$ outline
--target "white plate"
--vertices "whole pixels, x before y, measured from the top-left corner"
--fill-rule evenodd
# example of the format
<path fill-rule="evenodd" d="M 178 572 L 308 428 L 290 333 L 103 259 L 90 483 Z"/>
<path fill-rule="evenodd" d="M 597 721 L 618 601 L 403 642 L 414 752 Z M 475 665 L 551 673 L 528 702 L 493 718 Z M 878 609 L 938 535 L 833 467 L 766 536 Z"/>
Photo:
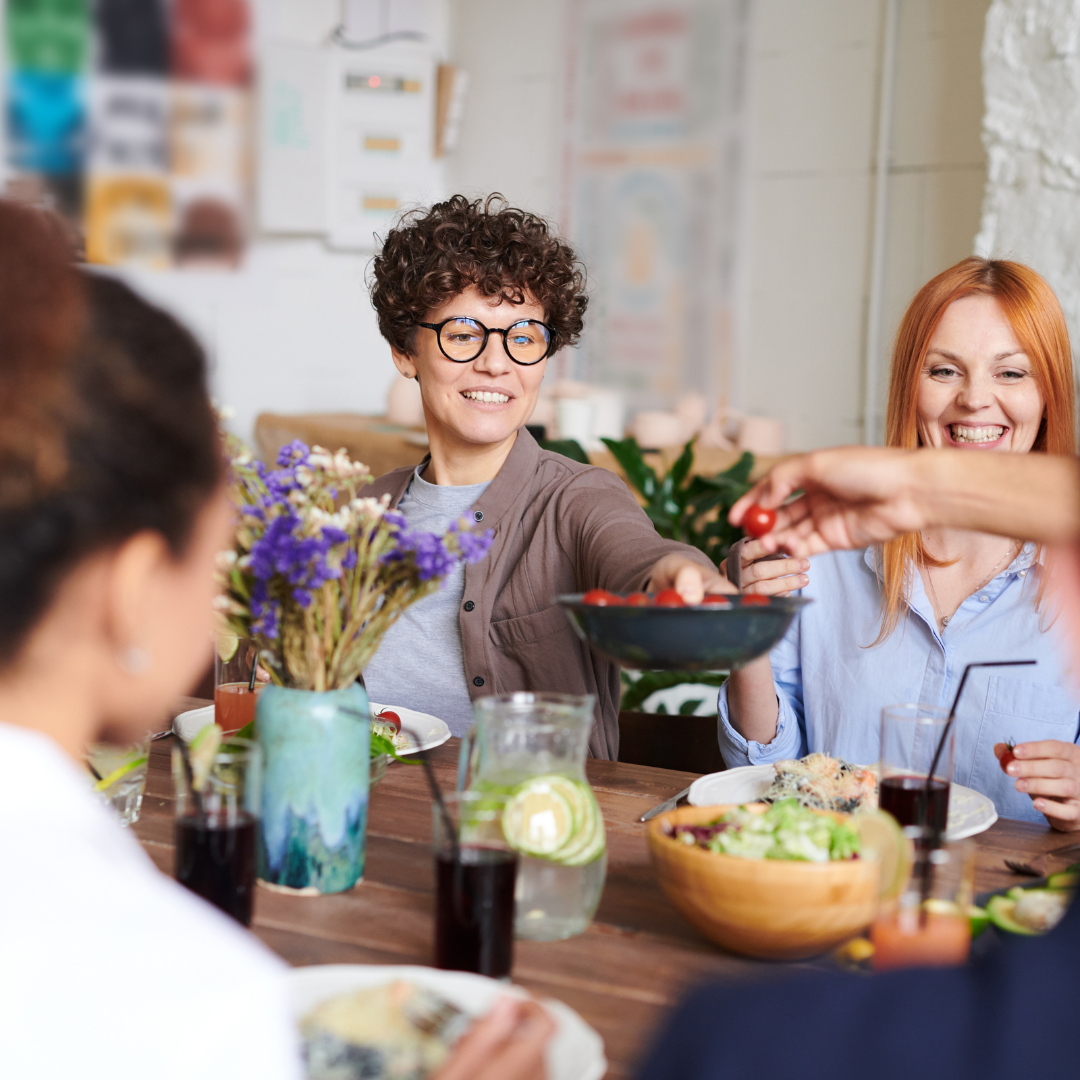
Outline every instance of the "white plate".
<path fill-rule="evenodd" d="M 519 997 L 528 996 L 521 988 L 469 973 L 453 972 L 418 966 L 321 965 L 297 968 L 290 972 L 295 1014 L 298 1021 L 320 1002 L 340 994 L 385 983 L 397 979 L 402 979 L 435 991 L 468 1013 L 479 1016 L 487 1012 L 498 997 L 507 994 Z M 607 1069 L 602 1038 L 573 1010 L 557 1000 L 545 999 L 541 1003 L 556 1023 L 556 1032 L 547 1049 L 547 1075 L 550 1080 L 601 1080 Z"/>
<path fill-rule="evenodd" d="M 444 721 L 433 716 L 398 706 L 387 706 L 371 703 L 372 712 L 388 708 L 397 713 L 404 728 L 420 742 L 399 752 L 402 756 L 433 748 L 445 743 L 451 736 L 450 730 Z M 174 719 L 173 730 L 185 741 L 189 741 L 203 726 L 214 721 L 214 705 L 183 712 Z"/>
<path fill-rule="evenodd" d="M 173 723 L 173 731 L 187 743 L 206 725 L 214 722 L 214 705 L 203 707 L 183 712 L 175 717 Z"/>
<path fill-rule="evenodd" d="M 396 713 L 401 721 L 403 728 L 419 743 L 399 751 L 399 755 L 406 755 L 433 748 L 443 744 L 451 737 L 450 729 L 444 721 L 431 715 L 394 705 L 386 705 L 371 703 L 370 707 L 373 714 L 384 709 L 388 709 Z"/>
<path fill-rule="evenodd" d="M 772 783 L 776 773 L 772 764 L 739 767 L 700 777 L 690 788 L 688 800 L 691 805 L 702 806 L 751 802 L 759 800 Z M 998 818 L 994 804 L 988 797 L 971 789 L 954 783 L 950 788 L 950 799 L 945 840 L 952 841 L 972 836 L 987 830 Z"/>

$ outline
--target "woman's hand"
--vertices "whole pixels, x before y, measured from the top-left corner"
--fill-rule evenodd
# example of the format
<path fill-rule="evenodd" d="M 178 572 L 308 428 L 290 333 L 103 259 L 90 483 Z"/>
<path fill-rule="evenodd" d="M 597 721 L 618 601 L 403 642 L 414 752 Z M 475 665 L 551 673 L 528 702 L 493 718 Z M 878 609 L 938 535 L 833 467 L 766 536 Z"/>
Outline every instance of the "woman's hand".
<path fill-rule="evenodd" d="M 476 1023 L 457 1045 L 449 1058 L 434 1076 L 433 1080 L 545 1080 L 544 1049 L 556 1029 L 548 1013 L 535 1001 L 501 997 L 488 1014 Z"/>
<path fill-rule="evenodd" d="M 1015 786 L 1017 790 L 1032 797 L 1035 808 L 1044 814 L 1052 827 L 1061 831 L 1080 831 L 1080 746 L 1055 739 L 1016 744 L 1012 752 L 1014 757 L 1005 770 L 1009 776 L 1018 778 Z M 994 752 L 1000 763 L 1008 748 L 1004 742 L 994 745 Z"/>
<path fill-rule="evenodd" d="M 810 566 L 809 560 L 805 558 L 768 559 L 759 561 L 769 554 L 759 540 L 749 540 L 741 549 L 741 574 L 742 592 L 770 596 L 788 596 L 792 590 L 803 588 L 810 582 L 806 572 Z M 721 572 L 727 575 L 726 558 L 720 565 Z"/>
<path fill-rule="evenodd" d="M 667 588 L 675 588 L 687 604 L 699 604 L 706 593 L 737 593 L 735 587 L 714 568 L 706 568 L 697 562 L 678 554 L 670 554 L 661 558 L 654 566 L 646 589 L 651 592 L 658 592 Z"/>

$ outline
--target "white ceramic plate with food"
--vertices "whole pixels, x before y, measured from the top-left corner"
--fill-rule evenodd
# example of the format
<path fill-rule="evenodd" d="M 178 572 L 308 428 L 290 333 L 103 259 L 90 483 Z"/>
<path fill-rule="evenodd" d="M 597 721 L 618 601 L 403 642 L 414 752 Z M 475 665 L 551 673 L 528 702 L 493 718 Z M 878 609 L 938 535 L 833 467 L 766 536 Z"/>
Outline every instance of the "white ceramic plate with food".
<path fill-rule="evenodd" d="M 371 703 L 370 708 L 374 719 L 381 710 L 389 710 L 397 714 L 403 729 L 411 738 L 414 744 L 397 752 L 401 755 L 407 755 L 434 748 L 446 742 L 451 736 L 450 729 L 444 721 L 431 715 L 395 705 L 386 705 Z"/>
<path fill-rule="evenodd" d="M 739 767 L 703 776 L 694 782 L 689 791 L 688 800 L 691 805 L 702 806 L 751 802 L 759 800 L 771 785 L 776 774 L 772 764 Z M 964 786 L 953 783 L 950 789 L 950 799 L 945 840 L 952 841 L 973 836 L 986 830 L 996 821 L 998 816 L 992 800 L 982 794 Z"/>
<path fill-rule="evenodd" d="M 521 988 L 478 975 L 416 966 L 322 965 L 296 968 L 290 972 L 295 1015 L 298 1022 L 319 1003 L 335 996 L 401 979 L 434 991 L 463 1010 L 479 1018 L 487 1012 L 500 995 L 528 996 Z M 555 1021 L 556 1032 L 547 1050 L 547 1075 L 550 1080 L 601 1080 L 607 1069 L 603 1040 L 574 1010 L 554 999 L 543 999 L 541 1003 Z"/>
<path fill-rule="evenodd" d="M 430 715 L 402 707 L 371 704 L 373 714 L 383 709 L 389 709 L 397 714 L 403 726 L 413 739 L 414 745 L 399 751 L 402 756 L 433 748 L 445 743 L 452 735 L 445 721 Z M 214 722 L 214 705 L 207 706 L 182 712 L 173 721 L 173 729 L 184 741 L 189 741 L 204 725 Z"/>

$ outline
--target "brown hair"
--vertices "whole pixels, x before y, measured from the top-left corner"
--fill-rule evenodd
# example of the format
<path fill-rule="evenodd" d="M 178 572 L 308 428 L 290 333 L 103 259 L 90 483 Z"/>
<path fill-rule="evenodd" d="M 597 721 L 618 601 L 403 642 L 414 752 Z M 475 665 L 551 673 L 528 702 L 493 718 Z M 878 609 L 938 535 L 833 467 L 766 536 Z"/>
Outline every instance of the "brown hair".
<path fill-rule="evenodd" d="M 566 242 L 551 234 L 547 222 L 533 214 L 509 206 L 502 196 L 494 193 L 481 202 L 456 195 L 446 201 L 405 215 L 389 233 L 372 265 L 371 298 L 383 337 L 394 347 L 409 354 L 413 349 L 417 322 L 426 321 L 429 313 L 473 285 L 487 297 L 501 297 L 519 305 L 532 298 L 545 309 L 545 321 L 553 331 L 551 352 L 578 341 L 587 304 L 584 267 Z"/>
<path fill-rule="evenodd" d="M 1051 287 L 1036 271 L 1016 262 L 969 257 L 940 274 L 921 288 L 904 313 L 895 342 L 887 406 L 886 445 L 911 449 L 920 445 L 917 424 L 918 386 L 931 341 L 950 303 L 969 295 L 988 295 L 996 299 L 1031 362 L 1045 402 L 1045 414 L 1032 451 L 1071 456 L 1076 451 L 1073 365 L 1067 326 L 1059 303 Z M 875 645 L 886 639 L 897 626 L 905 601 L 908 567 L 945 565 L 928 553 L 920 535 L 913 533 L 882 545 L 880 560 L 883 581 L 882 628 Z M 1040 581 L 1038 603 L 1042 602 L 1045 582 Z"/>
<path fill-rule="evenodd" d="M 49 603 L 59 582 L 82 558 L 146 529 L 160 532 L 176 555 L 182 554 L 196 517 L 222 479 L 222 463 L 216 420 L 207 395 L 205 358 L 196 341 L 172 317 L 148 304 L 117 280 L 76 272 L 39 213 L 0 200 L 0 283 L 11 283 L 11 294 L 0 288 L 0 557 L 0 666 L 10 661 Z M 38 432 L 31 429 L 36 417 L 44 421 Z"/>

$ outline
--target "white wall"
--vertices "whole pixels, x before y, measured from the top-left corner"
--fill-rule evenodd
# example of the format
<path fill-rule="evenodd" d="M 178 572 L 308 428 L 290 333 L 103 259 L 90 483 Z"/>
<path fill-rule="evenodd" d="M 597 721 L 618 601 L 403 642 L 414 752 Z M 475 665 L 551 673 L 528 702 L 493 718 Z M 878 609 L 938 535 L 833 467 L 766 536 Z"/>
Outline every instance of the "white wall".
<path fill-rule="evenodd" d="M 990 160 L 978 247 L 981 254 L 1012 258 L 1028 263 L 1048 278 L 1063 304 L 1076 356 L 1080 339 L 1080 172 L 1080 23 L 1076 4 L 1058 0 L 1019 3 L 1015 0 L 994 0 L 988 19 L 984 54 L 986 113 L 983 134 Z"/>
<path fill-rule="evenodd" d="M 883 4 L 877 0 L 751 0 L 756 5 L 750 148 L 753 164 L 747 234 L 749 282 L 741 407 L 750 413 L 780 417 L 787 425 L 790 449 L 861 440 L 865 325 L 870 259 L 872 196 Z M 978 225 L 985 164 L 979 138 L 982 110 L 980 55 L 987 0 L 900 0 L 883 330 L 877 352 L 883 369 L 901 311 L 923 281 L 970 253 Z M 451 0 L 451 59 L 468 69 L 472 80 L 459 151 L 448 163 L 449 186 L 475 192 L 499 189 L 514 201 L 556 218 L 560 207 L 559 131 L 564 40 L 555 2 L 537 19 L 537 5 L 526 0 Z M 509 155 L 500 147 L 500 136 L 524 128 L 536 153 Z"/>
<path fill-rule="evenodd" d="M 759 0 L 757 31 L 755 158 L 750 258 L 752 278 L 745 407 L 748 412 L 779 415 L 788 426 L 788 446 L 801 449 L 862 439 L 864 341 L 873 208 L 872 193 L 884 5 L 863 0 Z M 884 393 L 889 345 L 904 308 L 921 283 L 972 252 L 985 168 L 979 138 L 982 104 L 979 55 L 987 0 L 900 0 L 894 118 L 890 174 L 884 320 L 879 385 Z"/>

